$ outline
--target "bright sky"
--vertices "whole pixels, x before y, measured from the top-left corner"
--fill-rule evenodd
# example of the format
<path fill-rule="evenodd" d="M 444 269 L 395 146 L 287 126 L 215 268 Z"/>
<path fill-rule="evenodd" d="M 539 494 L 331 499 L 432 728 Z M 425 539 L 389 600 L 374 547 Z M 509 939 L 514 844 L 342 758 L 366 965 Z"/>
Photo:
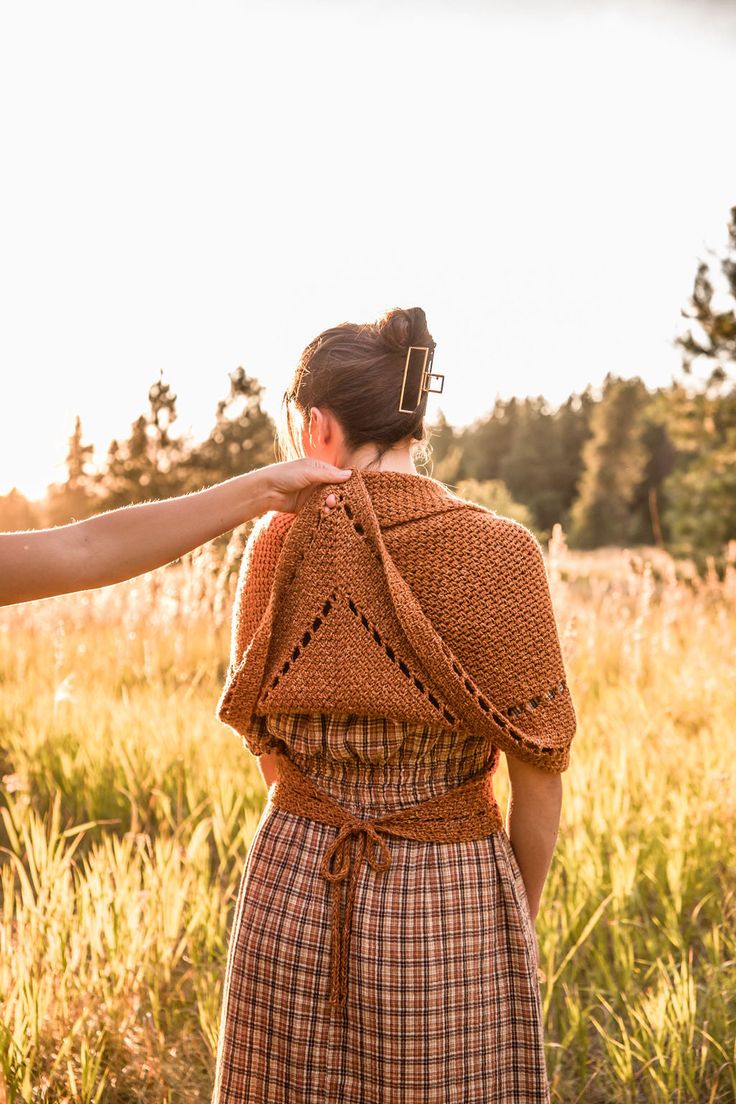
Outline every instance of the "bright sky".
<path fill-rule="evenodd" d="M 444 394 L 427 407 L 462 425 L 490 409 L 496 396 L 545 394 L 554 404 L 610 371 L 667 384 L 680 362 L 673 344 L 699 259 L 724 246 L 729 208 L 736 200 L 733 88 L 736 28 L 732 4 L 549 1 L 543 6 L 463 0 L 171 2 L 130 0 L 124 4 L 27 2 L 3 5 L 0 17 L 0 300 L 0 494 L 15 486 L 35 498 L 58 477 L 75 414 L 81 414 L 85 435 L 103 454 L 112 436 L 126 436 L 161 368 L 179 396 L 180 428 L 205 436 L 232 369 L 241 364 L 267 386 L 265 405 L 273 415 L 301 349 L 321 330 L 340 321 L 370 321 L 388 307 L 423 305 L 436 343 L 435 370 L 446 374 Z"/>

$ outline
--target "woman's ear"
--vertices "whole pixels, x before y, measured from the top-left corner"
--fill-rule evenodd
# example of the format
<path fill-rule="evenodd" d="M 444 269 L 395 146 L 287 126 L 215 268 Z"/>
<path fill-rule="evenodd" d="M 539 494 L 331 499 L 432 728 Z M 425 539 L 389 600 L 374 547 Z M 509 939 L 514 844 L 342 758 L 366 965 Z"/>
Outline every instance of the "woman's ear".
<path fill-rule="evenodd" d="M 312 456 L 316 440 L 316 426 L 314 412 L 314 408 L 312 408 L 307 415 L 301 415 L 301 439 L 303 455 L 308 458 Z"/>
<path fill-rule="evenodd" d="M 323 414 L 320 408 L 316 407 L 312 407 L 309 412 L 308 427 L 308 431 L 310 443 L 314 448 L 318 448 L 322 441 L 323 433 L 322 427 L 323 423 Z"/>
<path fill-rule="evenodd" d="M 344 451 L 344 436 L 339 421 L 330 410 L 315 406 L 311 407 L 303 441 L 306 457 L 319 459 L 337 466 L 344 466 L 342 459 Z"/>
<path fill-rule="evenodd" d="M 312 447 L 320 458 L 325 459 L 326 451 L 335 441 L 335 435 L 336 425 L 334 417 L 331 412 L 316 406 L 311 408 L 309 418 L 309 437 Z"/>

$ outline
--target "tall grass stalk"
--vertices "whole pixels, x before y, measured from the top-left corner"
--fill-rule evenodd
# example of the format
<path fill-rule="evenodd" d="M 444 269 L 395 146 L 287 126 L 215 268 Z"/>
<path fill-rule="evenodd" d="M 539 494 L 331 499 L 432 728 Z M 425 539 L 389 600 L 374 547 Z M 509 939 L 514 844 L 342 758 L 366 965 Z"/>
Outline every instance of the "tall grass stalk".
<path fill-rule="evenodd" d="M 266 793 L 254 761 L 213 715 L 229 656 L 229 615 L 242 534 L 235 536 L 224 562 L 205 549 L 173 568 L 103 591 L 0 610 L 0 872 L 2 895 L 0 922 L 0 1068 L 7 1101 L 206 1102 L 210 1096 L 228 930 L 242 866 L 263 808 Z M 733 718 L 736 714 L 736 543 L 723 581 L 711 571 L 704 580 L 660 552 L 569 553 L 558 528 L 549 548 L 549 571 L 579 723 L 565 789 L 560 835 L 538 922 L 548 1060 L 555 1102 L 590 1104 L 736 1101 L 736 796 Z M 502 769 L 496 786 L 503 802 L 509 785 Z"/>

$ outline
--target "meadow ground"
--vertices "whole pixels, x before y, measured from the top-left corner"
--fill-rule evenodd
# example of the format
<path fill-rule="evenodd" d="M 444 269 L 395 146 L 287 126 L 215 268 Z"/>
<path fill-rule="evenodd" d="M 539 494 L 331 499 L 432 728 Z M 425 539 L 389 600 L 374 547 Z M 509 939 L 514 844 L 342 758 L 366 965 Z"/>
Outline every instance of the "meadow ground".
<path fill-rule="evenodd" d="M 228 661 L 233 578 L 220 571 L 209 547 L 176 566 L 110 589 L 0 610 L 0 873 L 3 882 L 0 933 L 0 1076 L 7 1101 L 205 1103 L 210 1096 L 228 930 L 240 871 L 267 794 L 255 761 L 213 714 Z M 659 551 L 568 554 L 559 531 L 550 551 L 549 569 L 579 725 L 565 787 L 560 836 L 538 923 L 549 1066 L 554 1100 L 566 1104 L 736 1101 L 736 736 L 736 566 L 702 581 Z M 504 766 L 498 774 L 498 796 L 506 803 Z"/>

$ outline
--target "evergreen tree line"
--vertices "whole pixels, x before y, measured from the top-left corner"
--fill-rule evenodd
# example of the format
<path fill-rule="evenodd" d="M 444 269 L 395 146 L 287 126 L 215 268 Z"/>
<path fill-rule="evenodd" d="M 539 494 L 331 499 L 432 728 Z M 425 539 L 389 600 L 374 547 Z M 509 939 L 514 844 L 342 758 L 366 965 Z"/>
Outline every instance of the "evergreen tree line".
<path fill-rule="evenodd" d="M 30 502 L 15 489 L 0 499 L 0 530 L 8 531 L 62 524 L 121 506 L 188 493 L 274 461 L 275 425 L 262 406 L 263 386 L 241 368 L 230 374 L 228 396 L 217 404 L 213 426 L 205 441 L 196 441 L 175 431 L 177 419 L 177 396 L 161 376 L 148 391 L 148 409 L 134 421 L 127 439 L 111 441 L 103 464 L 96 465 L 93 446 L 84 442 L 82 423 L 78 416 L 68 446 L 65 481 L 49 486 L 45 499 L 38 503 Z"/>
<path fill-rule="evenodd" d="M 722 558 L 727 542 L 736 539 L 736 206 L 731 211 L 728 248 L 718 264 L 725 283 L 723 302 L 718 301 L 709 265 L 699 264 L 689 305 L 681 313 L 696 325 L 677 340 L 682 352 L 682 374 L 668 386 L 650 390 L 641 379 L 607 375 L 598 396 L 590 386 L 553 409 L 542 396 L 497 401 L 489 412 L 467 427 L 452 427 L 441 413 L 431 429 L 431 474 L 461 491 L 472 487 L 484 504 L 529 524 L 544 541 L 556 522 L 562 523 L 570 548 L 655 544 L 702 562 L 706 555 Z M 176 396 L 161 377 L 149 390 L 147 411 L 134 422 L 126 441 L 113 441 L 98 471 L 78 418 L 69 443 L 66 481 L 50 486 L 45 501 L 31 504 L 16 489 L 0 500 L 0 529 L 8 530 L 60 524 L 121 505 L 188 492 L 274 461 L 275 426 L 262 406 L 263 386 L 240 367 L 229 376 L 229 394 L 217 405 L 213 427 L 205 440 L 197 442 L 176 433 Z"/>

